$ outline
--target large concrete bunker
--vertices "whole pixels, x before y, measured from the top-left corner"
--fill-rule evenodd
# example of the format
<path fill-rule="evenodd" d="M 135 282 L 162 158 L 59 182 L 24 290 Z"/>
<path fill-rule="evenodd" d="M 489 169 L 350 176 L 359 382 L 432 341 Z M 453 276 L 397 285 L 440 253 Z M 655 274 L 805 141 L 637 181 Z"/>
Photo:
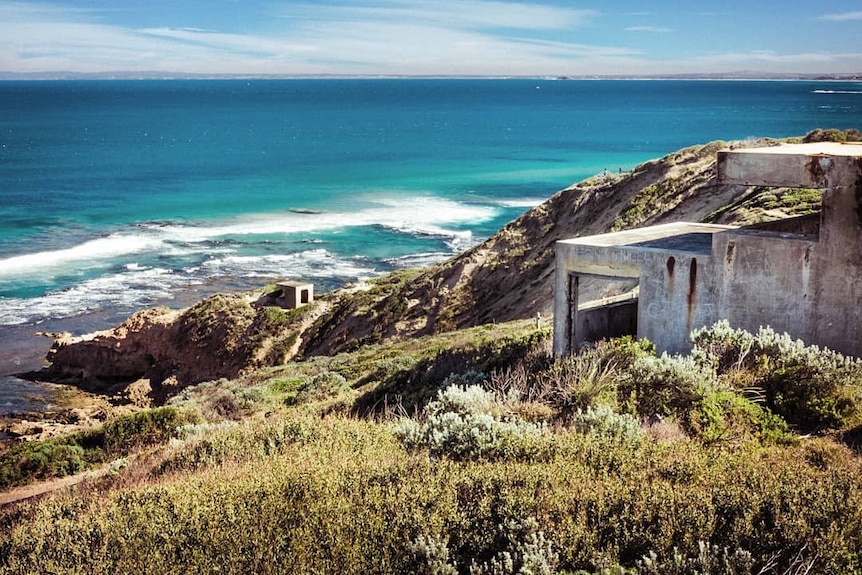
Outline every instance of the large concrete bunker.
<path fill-rule="evenodd" d="M 689 332 L 725 318 L 732 326 L 753 331 L 764 325 L 805 341 L 862 357 L 862 153 L 862 144 L 816 143 L 720 151 L 718 159 L 718 183 L 762 186 L 818 188 L 824 190 L 821 214 L 741 228 L 693 223 L 676 223 L 560 241 L 556 246 L 554 349 L 559 355 L 571 352 L 584 342 L 627 334 L 648 338 L 662 351 L 681 353 L 690 350 Z"/>

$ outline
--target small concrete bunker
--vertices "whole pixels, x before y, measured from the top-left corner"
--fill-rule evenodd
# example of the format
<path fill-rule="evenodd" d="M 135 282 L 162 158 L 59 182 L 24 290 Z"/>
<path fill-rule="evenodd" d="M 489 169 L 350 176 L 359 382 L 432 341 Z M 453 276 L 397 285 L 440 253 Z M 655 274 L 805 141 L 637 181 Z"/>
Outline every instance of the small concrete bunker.
<path fill-rule="evenodd" d="M 277 284 L 282 293 L 278 299 L 281 306 L 288 309 L 295 309 L 307 304 L 312 303 L 314 299 L 313 288 L 314 284 L 294 281 L 284 281 Z"/>
<path fill-rule="evenodd" d="M 862 355 L 862 144 L 818 143 L 719 151 L 717 183 L 777 187 L 822 188 L 823 194 L 821 214 L 743 227 L 735 227 L 681 222 L 561 241 L 556 244 L 554 347 L 556 354 L 570 353 L 587 341 L 628 334 L 651 339 L 660 351 L 683 353 L 691 349 L 690 331 L 726 318 L 732 326 L 756 332 L 760 326 L 768 326 L 802 340 L 854 356 Z"/>

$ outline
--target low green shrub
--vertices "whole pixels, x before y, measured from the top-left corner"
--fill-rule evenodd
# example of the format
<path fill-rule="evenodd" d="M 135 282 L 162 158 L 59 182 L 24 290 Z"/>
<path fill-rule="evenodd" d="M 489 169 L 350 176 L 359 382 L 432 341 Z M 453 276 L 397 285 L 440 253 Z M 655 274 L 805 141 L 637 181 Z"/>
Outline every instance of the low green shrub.
<path fill-rule="evenodd" d="M 531 423 L 514 417 L 502 418 L 500 407 L 494 395 L 478 386 L 461 386 L 456 384 L 439 391 L 436 399 L 428 404 L 423 411 L 421 422 L 408 418 L 403 418 L 394 429 L 395 436 L 409 449 L 427 448 L 432 455 L 449 457 L 456 460 L 483 459 L 495 459 L 505 457 L 529 457 L 535 455 L 544 441 L 551 438 L 542 425 Z"/>
<path fill-rule="evenodd" d="M 684 423 L 687 431 L 694 436 L 708 443 L 722 442 L 731 443 L 738 443 L 749 440 L 757 440 L 767 444 L 793 444 L 797 439 L 790 433 L 787 423 L 781 418 L 762 406 L 742 396 L 738 391 L 726 390 L 708 394 L 692 409 Z"/>
<path fill-rule="evenodd" d="M 715 373 L 711 368 L 703 366 L 690 356 L 669 356 L 664 354 L 659 357 L 645 355 L 636 359 L 629 369 L 622 374 L 618 388 L 618 401 L 623 411 L 635 414 L 643 418 L 673 416 L 683 419 L 690 410 L 709 393 L 718 389 L 720 385 Z"/>
<path fill-rule="evenodd" d="M 119 456 L 128 454 L 140 448 L 165 443 L 177 435 L 177 429 L 185 425 L 197 423 L 201 421 L 196 412 L 172 407 L 163 407 L 120 416 L 97 429 L 82 431 L 62 437 L 17 443 L 0 454 L 0 489 L 28 484 L 34 481 L 75 474 Z"/>
<path fill-rule="evenodd" d="M 469 575 L 554 575 L 558 573 L 559 555 L 534 518 L 529 518 L 523 521 L 511 520 L 498 526 L 493 546 L 486 554 L 492 554 L 487 560 L 482 561 L 472 558 L 469 570 Z M 435 536 L 421 536 L 407 545 L 414 563 L 411 567 L 412 572 L 430 575 L 459 575 L 458 564 L 451 556 L 447 541 Z"/>
<path fill-rule="evenodd" d="M 747 385 L 762 389 L 766 406 L 793 426 L 803 431 L 837 429 L 858 422 L 862 411 L 862 361 L 816 346 L 808 346 L 786 334 L 779 334 L 770 328 L 761 327 L 756 335 L 743 330 L 731 328 L 727 321 L 721 321 L 711 327 L 693 331 L 692 336 L 695 346 L 692 356 L 703 364 L 711 365 L 721 375 L 742 371 L 750 374 L 743 380 Z"/>
<path fill-rule="evenodd" d="M 574 355 L 556 359 L 550 367 L 539 375 L 543 379 L 542 388 L 546 390 L 544 399 L 551 401 L 566 416 L 580 410 L 586 409 L 599 403 L 616 403 L 617 381 L 620 375 L 616 364 L 612 357 L 614 353 L 607 344 L 600 344 L 595 347 L 587 348 Z"/>
<path fill-rule="evenodd" d="M 672 557 L 660 558 L 653 551 L 638 562 L 636 570 L 639 575 L 687 575 L 698 574 L 721 575 L 747 575 L 751 574 L 755 566 L 751 553 L 741 549 L 731 549 L 710 544 L 709 542 L 699 541 L 697 553 L 688 556 L 675 549 Z"/>
<path fill-rule="evenodd" d="M 221 379 L 205 382 L 187 388 L 168 402 L 170 406 L 187 406 L 192 407 L 200 411 L 206 421 L 239 420 L 255 411 L 264 403 L 265 399 L 263 392 L 259 388 L 242 385 L 238 381 Z"/>
<path fill-rule="evenodd" d="M 392 405 L 398 405 L 410 413 L 420 411 L 427 403 L 435 398 L 435 394 L 446 385 L 445 380 L 455 374 L 502 372 L 522 362 L 540 361 L 548 356 L 544 352 L 550 337 L 549 330 L 519 329 L 502 337 L 495 334 L 489 338 L 486 327 L 467 331 L 470 339 L 431 345 L 421 352 L 409 354 L 409 359 L 386 361 L 365 378 L 360 379 L 360 384 L 376 382 L 376 386 L 358 398 L 352 410 L 355 415 L 368 416 L 381 411 Z"/>
<path fill-rule="evenodd" d="M 305 442 L 315 437 L 315 420 L 308 417 L 298 416 L 289 416 L 282 418 L 269 419 L 263 425 L 241 424 L 234 422 L 208 423 L 182 426 L 178 430 L 178 441 L 174 442 L 171 449 L 153 472 L 158 475 L 183 471 L 187 472 L 225 464 L 227 462 L 241 462 L 253 458 L 281 453 L 286 447 Z"/>
<path fill-rule="evenodd" d="M 200 423 L 200 417 L 195 411 L 182 409 L 174 406 L 166 406 L 133 413 L 119 417 L 107 423 L 97 430 L 82 432 L 73 437 L 77 443 L 86 446 L 95 446 L 112 455 L 125 453 L 138 448 L 167 442 L 171 437 L 175 437 L 178 427 L 189 424 Z"/>
<path fill-rule="evenodd" d="M 0 511 L 0 571 L 7 573 L 338 573 L 344 575 L 432 572 L 417 569 L 418 556 L 407 543 L 431 536 L 440 575 L 454 575 L 447 565 L 466 575 L 474 561 L 478 568 L 507 567 L 503 554 L 508 551 L 516 568 L 518 547 L 503 535 L 507 531 L 537 554 L 557 554 L 557 572 L 630 573 L 653 551 L 656 564 L 671 573 L 675 554 L 687 561 L 699 557 L 702 541 L 733 556 L 738 548 L 752 555 L 752 573 L 790 574 L 802 552 L 812 574 L 862 572 L 862 492 L 860 460 L 848 449 L 824 437 L 793 446 L 747 445 L 745 449 L 717 450 L 695 441 L 643 442 L 625 445 L 591 434 L 561 433 L 551 456 L 527 461 L 502 458 L 458 461 L 405 451 L 387 423 L 308 415 L 298 418 L 276 416 L 205 433 L 178 447 L 176 473 L 159 474 L 147 483 L 146 460 L 135 461 L 139 479 L 132 487 L 68 492 L 28 505 Z M 541 528 L 542 540 L 508 526 L 532 517 Z"/>
<path fill-rule="evenodd" d="M 352 391 L 347 381 L 343 376 L 335 372 L 325 371 L 308 378 L 296 387 L 295 396 L 288 395 L 286 402 L 289 405 L 296 405 L 331 399 L 343 394 L 347 394 Z"/>
<path fill-rule="evenodd" d="M 33 441 L 17 444 L 0 455 L 0 488 L 5 489 L 29 483 L 38 480 L 75 474 L 88 468 L 92 463 L 81 446 L 73 444 L 68 444 L 60 440 L 45 440 L 43 441 Z"/>
<path fill-rule="evenodd" d="M 617 414 L 610 407 L 600 405 L 595 407 L 588 407 L 575 413 L 572 421 L 575 429 L 583 434 L 594 434 L 628 443 L 637 443 L 644 438 L 645 432 L 636 418 L 629 414 Z"/>
<path fill-rule="evenodd" d="M 411 572 L 417 575 L 458 575 L 457 564 L 450 556 L 448 542 L 437 537 L 428 535 L 419 537 L 408 544 L 407 549 L 410 554 Z"/>

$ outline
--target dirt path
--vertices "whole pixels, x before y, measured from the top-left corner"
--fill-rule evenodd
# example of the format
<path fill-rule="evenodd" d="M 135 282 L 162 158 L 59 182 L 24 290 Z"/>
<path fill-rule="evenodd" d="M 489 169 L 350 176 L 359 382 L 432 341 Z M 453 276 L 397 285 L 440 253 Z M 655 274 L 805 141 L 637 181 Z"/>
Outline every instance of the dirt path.
<path fill-rule="evenodd" d="M 88 480 L 95 479 L 105 476 L 110 470 L 110 463 L 98 469 L 90 470 L 72 476 L 68 476 L 16 488 L 0 493 L 0 507 L 40 497 L 49 493 L 84 482 Z"/>

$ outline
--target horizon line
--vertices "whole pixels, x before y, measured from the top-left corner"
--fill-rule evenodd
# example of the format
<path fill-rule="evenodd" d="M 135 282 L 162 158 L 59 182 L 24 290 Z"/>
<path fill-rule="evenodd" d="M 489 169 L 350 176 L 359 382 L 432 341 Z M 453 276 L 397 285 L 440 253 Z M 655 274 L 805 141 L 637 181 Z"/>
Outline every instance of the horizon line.
<path fill-rule="evenodd" d="M 0 71 L 0 81 L 17 80 L 49 81 L 56 80 L 222 80 L 234 79 L 239 80 L 340 79 L 442 79 L 504 80 L 508 79 L 561 80 L 679 80 L 683 79 L 700 80 L 803 80 L 848 81 L 862 80 L 862 72 L 852 73 L 800 73 L 743 71 L 723 73 L 712 73 L 644 74 L 640 75 L 624 74 L 604 74 L 554 75 L 544 74 L 528 75 L 428 74 L 341 74 L 333 73 L 311 74 L 259 74 L 225 73 L 221 74 L 203 73 L 168 73 L 155 71 L 137 72 L 124 71 L 110 72 L 73 72 L 65 71 L 43 72 L 22 72 Z"/>

